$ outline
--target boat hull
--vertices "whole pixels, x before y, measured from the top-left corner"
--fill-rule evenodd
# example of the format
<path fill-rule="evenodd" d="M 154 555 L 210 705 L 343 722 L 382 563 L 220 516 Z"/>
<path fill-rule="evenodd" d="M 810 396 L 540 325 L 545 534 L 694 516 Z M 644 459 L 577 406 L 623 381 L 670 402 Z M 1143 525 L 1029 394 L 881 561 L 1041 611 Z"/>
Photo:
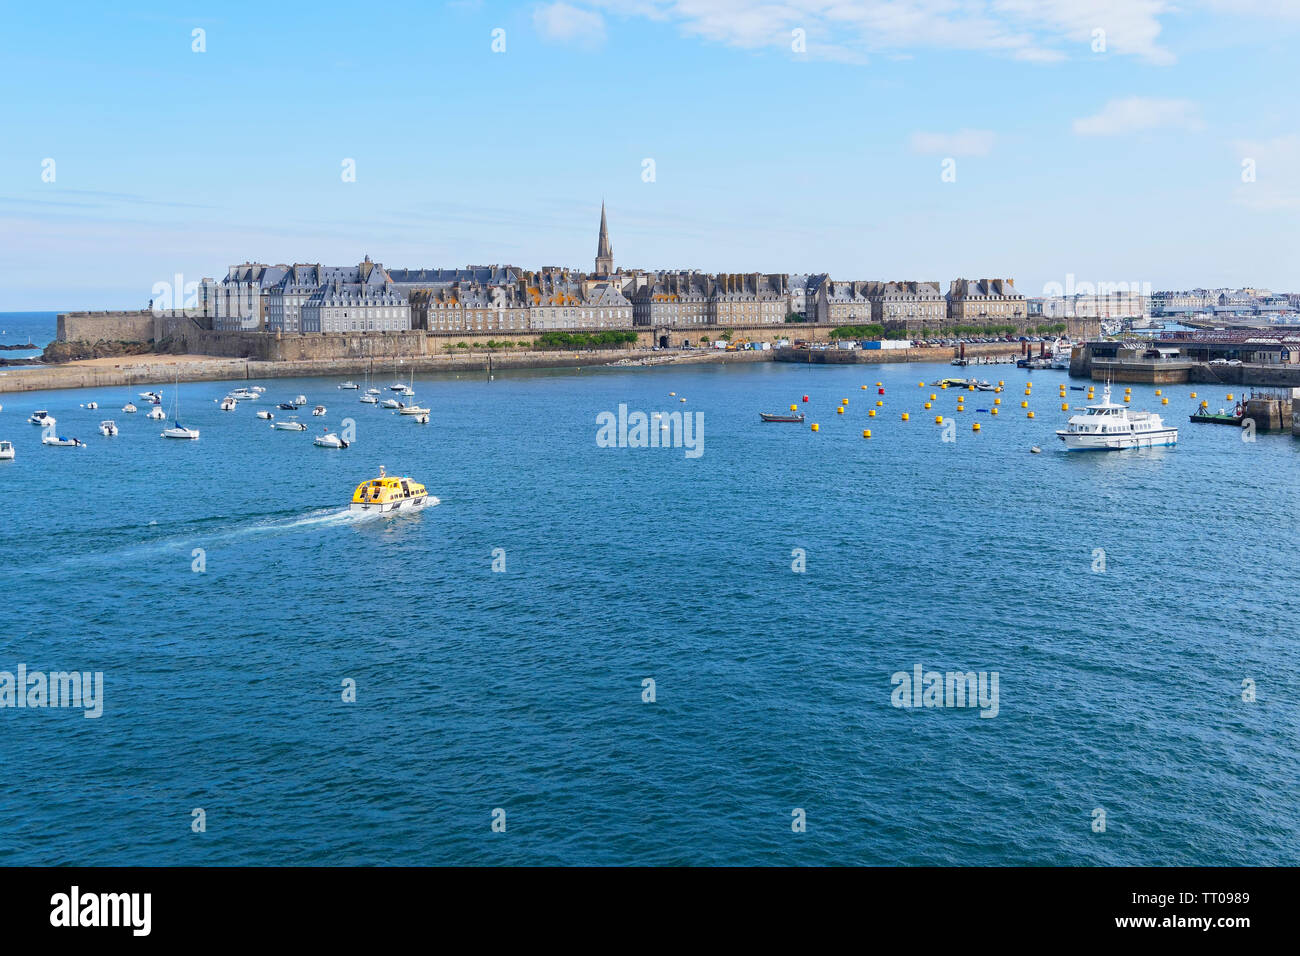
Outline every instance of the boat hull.
<path fill-rule="evenodd" d="M 426 495 L 389 502 L 377 503 L 362 503 L 354 502 L 350 504 L 350 510 L 354 512 L 364 512 L 378 514 L 386 514 L 400 511 L 405 512 L 419 510 L 437 501 Z"/>
<path fill-rule="evenodd" d="M 1064 442 L 1067 451 L 1119 451 L 1137 448 L 1165 447 L 1175 445 L 1178 437 L 1176 428 L 1166 428 L 1137 434 L 1113 435 L 1081 434 L 1059 431 L 1055 434 Z"/>

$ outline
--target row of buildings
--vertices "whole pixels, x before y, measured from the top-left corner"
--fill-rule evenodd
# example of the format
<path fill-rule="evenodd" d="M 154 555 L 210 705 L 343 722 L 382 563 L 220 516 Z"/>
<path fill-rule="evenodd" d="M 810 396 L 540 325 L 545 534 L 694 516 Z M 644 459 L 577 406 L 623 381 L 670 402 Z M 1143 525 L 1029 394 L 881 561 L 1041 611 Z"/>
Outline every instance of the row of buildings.
<path fill-rule="evenodd" d="M 944 292 L 938 281 L 838 281 L 825 274 L 708 274 L 696 271 L 616 270 L 603 204 L 594 268 L 591 274 L 557 267 L 531 271 L 508 265 L 473 266 L 463 269 L 389 269 L 367 257 L 355 266 L 247 263 L 231 266 L 223 280 L 203 279 L 198 294 L 198 315 L 215 329 L 278 332 L 373 332 L 411 330 L 517 333 L 544 330 L 662 327 L 779 325 L 792 320 L 834 325 L 877 325 L 918 335 L 958 327 L 1030 327 L 1046 318 L 1080 315 L 1145 315 L 1145 302 L 1070 303 L 1069 311 L 1043 299 L 1032 300 L 1017 292 L 1013 279 L 955 279 Z"/>
<path fill-rule="evenodd" d="M 1155 316 L 1234 315 L 1247 316 L 1295 314 L 1300 311 L 1300 293 L 1277 293 L 1267 289 L 1255 288 L 1229 289 L 1225 288 L 1154 292 L 1151 296 L 1151 314 Z"/>

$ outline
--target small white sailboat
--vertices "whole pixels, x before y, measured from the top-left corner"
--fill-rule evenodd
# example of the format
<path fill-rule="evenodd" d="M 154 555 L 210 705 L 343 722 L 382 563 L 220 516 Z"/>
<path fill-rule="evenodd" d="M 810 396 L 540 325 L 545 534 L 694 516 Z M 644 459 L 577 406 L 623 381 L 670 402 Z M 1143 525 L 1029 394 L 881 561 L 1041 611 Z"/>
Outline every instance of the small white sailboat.
<path fill-rule="evenodd" d="M 313 444 L 318 447 L 334 449 L 345 449 L 349 447 L 349 443 L 341 438 L 335 433 L 327 431 L 315 438 Z"/>
<path fill-rule="evenodd" d="M 9 460 L 14 460 L 15 456 L 15 451 L 12 442 L 8 441 L 0 441 L 0 461 Z"/>
<path fill-rule="evenodd" d="M 162 431 L 161 437 L 172 439 L 180 439 L 197 440 L 200 436 L 200 430 L 186 427 L 180 424 L 178 417 L 179 395 L 179 370 L 177 376 L 176 391 L 173 398 L 172 419 L 172 425 Z"/>
<path fill-rule="evenodd" d="M 318 405 L 313 408 L 312 415 L 316 417 L 321 417 L 325 415 L 327 410 L 325 406 L 321 405 Z"/>
<path fill-rule="evenodd" d="M 360 401 L 361 403 L 372 404 L 378 404 L 378 398 L 373 394 L 368 393 L 361 396 Z"/>
<path fill-rule="evenodd" d="M 411 416 L 428 415 L 430 411 L 428 408 L 424 408 L 417 405 L 407 405 L 400 408 L 399 414 L 405 416 Z"/>
<path fill-rule="evenodd" d="M 45 427 L 53 427 L 56 423 L 56 419 L 49 415 L 48 411 L 44 410 L 37 410 L 29 417 L 28 422 L 34 425 Z"/>
<path fill-rule="evenodd" d="M 358 390 L 359 386 L 351 381 L 349 380 L 339 385 L 337 389 L 344 390 Z"/>
<path fill-rule="evenodd" d="M 99 429 L 100 433 L 106 437 L 113 437 L 119 434 L 118 428 L 113 420 L 105 420 L 100 422 Z"/>

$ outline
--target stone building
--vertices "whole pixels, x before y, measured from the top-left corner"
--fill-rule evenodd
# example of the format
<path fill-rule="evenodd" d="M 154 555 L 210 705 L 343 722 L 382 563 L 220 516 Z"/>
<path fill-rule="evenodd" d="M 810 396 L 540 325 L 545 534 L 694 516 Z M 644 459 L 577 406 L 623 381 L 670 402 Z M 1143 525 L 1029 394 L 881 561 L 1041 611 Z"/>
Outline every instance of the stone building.
<path fill-rule="evenodd" d="M 1025 297 L 1016 292 L 1013 279 L 982 279 L 976 280 L 956 279 L 951 281 L 947 299 L 947 317 L 950 325 L 1022 325 L 1027 318 L 1028 311 Z"/>
<path fill-rule="evenodd" d="M 712 279 L 713 293 L 710 300 L 710 315 L 715 325 L 751 325 L 783 323 L 789 309 L 785 275 L 747 274 L 720 274 Z"/>
<path fill-rule="evenodd" d="M 947 303 L 941 291 L 940 282 L 936 281 L 871 282 L 867 284 L 866 294 L 872 306 L 872 322 L 891 328 L 901 327 L 909 332 L 918 334 L 941 329 L 945 321 L 947 313 Z"/>
<path fill-rule="evenodd" d="M 351 332 L 402 331 L 411 329 L 411 316 L 407 294 L 395 288 L 381 264 L 373 263 L 368 256 L 356 267 L 315 268 L 322 283 L 301 305 L 297 320 L 298 328 L 284 331 L 319 332 Z"/>
<path fill-rule="evenodd" d="M 600 225 L 595 263 L 594 276 L 604 278 L 614 274 L 614 264 L 612 246 L 609 240 L 605 208 L 602 200 Z"/>
<path fill-rule="evenodd" d="M 288 266 L 246 262 L 229 267 L 227 276 L 218 282 L 204 280 L 201 296 L 204 310 L 214 329 L 224 331 L 266 328 L 266 307 L 268 290 L 283 278 Z"/>
<path fill-rule="evenodd" d="M 868 324 L 872 321 L 873 307 L 867 292 L 872 283 L 864 282 L 841 282 L 828 279 L 818 284 L 809 306 L 809 318 L 819 324 L 830 324 L 835 326 Z"/>

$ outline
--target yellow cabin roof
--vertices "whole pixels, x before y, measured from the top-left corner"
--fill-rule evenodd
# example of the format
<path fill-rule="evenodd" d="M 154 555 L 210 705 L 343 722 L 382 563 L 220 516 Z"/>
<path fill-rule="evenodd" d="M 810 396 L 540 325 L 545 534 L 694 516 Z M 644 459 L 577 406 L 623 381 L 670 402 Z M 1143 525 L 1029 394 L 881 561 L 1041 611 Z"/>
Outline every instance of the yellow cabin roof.
<path fill-rule="evenodd" d="M 368 480 L 357 486 L 352 501 L 356 503 L 382 503 L 407 497 L 419 496 L 426 493 L 425 486 L 406 477 L 385 476 Z"/>

